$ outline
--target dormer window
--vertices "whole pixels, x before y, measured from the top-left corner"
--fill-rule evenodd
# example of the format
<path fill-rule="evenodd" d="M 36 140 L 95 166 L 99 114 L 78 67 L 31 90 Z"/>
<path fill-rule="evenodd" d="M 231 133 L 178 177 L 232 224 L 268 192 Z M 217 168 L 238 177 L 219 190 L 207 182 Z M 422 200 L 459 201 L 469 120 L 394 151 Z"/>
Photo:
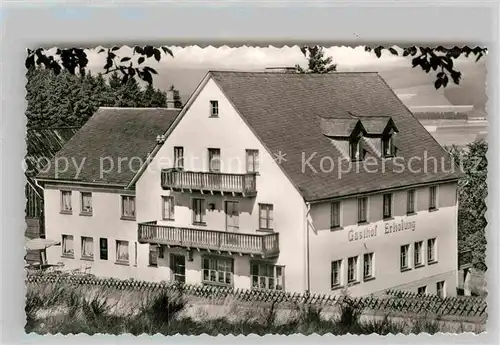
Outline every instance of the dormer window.
<path fill-rule="evenodd" d="M 395 154 L 394 142 L 394 138 L 392 133 L 391 133 L 382 138 L 382 148 L 383 156 L 386 157 L 393 157 Z"/>
<path fill-rule="evenodd" d="M 219 115 L 219 110 L 218 101 L 216 100 L 211 100 L 210 103 L 210 117 L 218 117 Z"/>
<path fill-rule="evenodd" d="M 364 159 L 363 150 L 362 139 L 363 138 L 360 137 L 356 138 L 352 138 L 350 141 L 350 157 L 352 161 L 359 161 Z"/>

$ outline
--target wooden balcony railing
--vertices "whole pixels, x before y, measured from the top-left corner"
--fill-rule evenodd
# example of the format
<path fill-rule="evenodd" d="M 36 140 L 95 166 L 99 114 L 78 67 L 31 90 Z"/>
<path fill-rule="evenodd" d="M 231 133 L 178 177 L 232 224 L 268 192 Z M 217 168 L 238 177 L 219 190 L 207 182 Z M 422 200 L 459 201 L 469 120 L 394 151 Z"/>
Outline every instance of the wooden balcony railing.
<path fill-rule="evenodd" d="M 458 269 L 463 269 L 472 267 L 472 260 L 473 262 L 472 251 L 470 250 L 465 250 L 458 253 Z"/>
<path fill-rule="evenodd" d="M 175 170 L 163 170 L 161 176 L 161 183 L 163 188 L 182 190 L 197 190 L 201 191 L 234 193 L 243 194 L 243 196 L 254 196 L 256 193 L 256 174 L 252 173 L 242 174 L 216 173 L 210 172 L 198 172 Z"/>
<path fill-rule="evenodd" d="M 260 235 L 198 229 L 157 225 L 152 222 L 140 223 L 138 229 L 138 241 L 141 243 L 150 243 L 191 248 L 247 254 L 260 255 L 264 257 L 275 256 L 279 254 L 279 234 L 277 233 Z"/>

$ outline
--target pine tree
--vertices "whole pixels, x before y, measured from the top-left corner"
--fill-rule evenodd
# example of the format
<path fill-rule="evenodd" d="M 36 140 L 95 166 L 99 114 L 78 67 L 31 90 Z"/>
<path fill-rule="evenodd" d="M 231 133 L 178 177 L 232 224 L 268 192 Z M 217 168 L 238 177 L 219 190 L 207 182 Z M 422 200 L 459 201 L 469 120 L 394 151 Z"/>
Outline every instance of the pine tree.
<path fill-rule="evenodd" d="M 332 64 L 332 57 L 325 57 L 323 47 L 317 45 L 315 46 L 306 46 L 301 48 L 301 51 L 306 58 L 308 58 L 308 67 L 305 71 L 300 65 L 296 65 L 297 72 L 302 73 L 318 73 L 322 74 L 336 71 L 337 64 Z"/>

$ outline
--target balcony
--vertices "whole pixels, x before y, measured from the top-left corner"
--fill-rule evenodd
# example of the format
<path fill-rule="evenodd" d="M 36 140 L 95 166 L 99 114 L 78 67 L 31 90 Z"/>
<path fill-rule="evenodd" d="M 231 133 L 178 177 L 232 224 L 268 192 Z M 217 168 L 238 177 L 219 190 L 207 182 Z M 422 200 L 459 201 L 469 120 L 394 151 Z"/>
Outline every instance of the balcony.
<path fill-rule="evenodd" d="M 460 270 L 470 268 L 472 267 L 472 251 L 470 250 L 465 250 L 463 251 L 458 253 L 458 269 Z"/>
<path fill-rule="evenodd" d="M 209 193 L 214 194 L 214 192 L 223 194 L 226 193 L 234 195 L 237 194 L 246 197 L 252 197 L 256 195 L 256 173 L 238 174 L 206 172 L 197 172 L 168 169 L 170 170 L 163 170 L 161 176 L 161 184 L 164 189 L 178 190 L 182 191 L 198 191 L 202 193 Z"/>
<path fill-rule="evenodd" d="M 155 221 L 146 223 L 140 223 L 138 229 L 138 241 L 142 243 L 163 244 L 161 245 L 186 247 L 184 248 L 212 251 L 254 255 L 258 255 L 264 257 L 271 257 L 279 255 L 279 234 L 277 233 L 260 235 L 198 229 L 157 225 Z"/>

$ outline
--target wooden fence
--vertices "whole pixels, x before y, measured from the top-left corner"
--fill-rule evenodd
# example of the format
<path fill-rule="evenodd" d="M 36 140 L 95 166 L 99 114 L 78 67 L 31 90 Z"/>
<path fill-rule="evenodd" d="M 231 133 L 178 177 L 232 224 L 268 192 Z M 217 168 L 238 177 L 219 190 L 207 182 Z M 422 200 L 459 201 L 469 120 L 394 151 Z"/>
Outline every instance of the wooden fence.
<path fill-rule="evenodd" d="M 293 293 L 275 290 L 236 289 L 232 288 L 203 285 L 192 285 L 167 282 L 150 282 L 131 280 L 120 280 L 112 278 L 100 278 L 85 274 L 71 274 L 56 272 L 52 273 L 28 273 L 25 283 L 38 285 L 55 284 L 66 284 L 79 286 L 84 285 L 99 286 L 103 288 L 112 288 L 120 290 L 140 290 L 148 292 L 163 291 L 178 292 L 182 291 L 185 295 L 205 299 L 212 302 L 225 301 L 228 297 L 236 301 L 272 303 L 293 305 L 300 304 L 307 304 L 321 308 L 330 307 L 344 303 L 348 303 L 355 308 L 390 313 L 401 313 L 417 315 L 433 315 L 437 317 L 442 317 L 486 319 L 487 315 L 487 309 L 486 300 L 479 298 L 449 297 L 445 298 L 429 295 L 406 294 L 402 291 L 402 295 L 393 290 L 388 290 L 385 296 L 377 296 L 351 297 L 344 295 L 336 295 Z"/>

